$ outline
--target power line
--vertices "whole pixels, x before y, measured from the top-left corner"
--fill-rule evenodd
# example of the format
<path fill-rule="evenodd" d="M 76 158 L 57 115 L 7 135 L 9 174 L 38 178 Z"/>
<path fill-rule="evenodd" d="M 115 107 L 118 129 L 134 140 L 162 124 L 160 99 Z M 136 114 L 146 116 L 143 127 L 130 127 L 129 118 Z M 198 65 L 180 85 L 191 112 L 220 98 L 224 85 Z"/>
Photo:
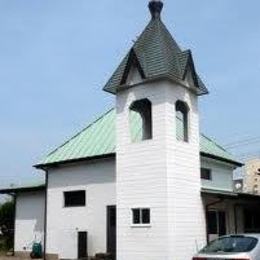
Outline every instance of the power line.
<path fill-rule="evenodd" d="M 260 136 L 256 137 L 253 137 L 249 138 L 236 141 L 228 143 L 224 145 L 223 146 L 228 149 L 232 149 L 238 147 L 252 144 L 257 143 L 259 143 L 260 141 Z"/>
<path fill-rule="evenodd" d="M 234 149 L 240 147 L 253 145 L 258 144 L 260 143 L 260 139 L 258 140 L 253 140 L 249 142 L 246 142 L 242 143 L 242 142 L 235 145 L 235 144 L 232 146 L 228 146 L 224 148 L 229 149 Z"/>
<path fill-rule="evenodd" d="M 247 160 L 256 158 L 260 158 L 260 150 L 259 150 L 256 152 L 247 153 L 239 154 L 236 156 L 241 160 Z"/>

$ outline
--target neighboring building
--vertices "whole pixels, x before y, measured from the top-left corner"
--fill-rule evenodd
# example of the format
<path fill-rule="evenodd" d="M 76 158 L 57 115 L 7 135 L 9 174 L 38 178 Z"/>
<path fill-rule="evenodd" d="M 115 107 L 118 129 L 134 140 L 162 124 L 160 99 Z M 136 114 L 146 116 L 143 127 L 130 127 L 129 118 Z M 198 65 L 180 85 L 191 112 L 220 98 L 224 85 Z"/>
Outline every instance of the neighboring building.
<path fill-rule="evenodd" d="M 161 1 L 152 1 L 148 4 L 153 18 L 121 63 L 106 85 L 104 90 L 116 96 L 116 108 L 107 112 L 86 128 L 48 155 L 36 168 L 44 170 L 46 175 L 46 183 L 32 186 L 3 189 L 1 193 L 16 194 L 16 219 L 15 250 L 17 254 L 29 252 L 28 246 L 35 240 L 42 242 L 47 256 L 54 255 L 66 259 L 75 259 L 102 252 L 110 252 L 120 260 L 144 260 L 173 259 L 190 260 L 195 252 L 209 240 L 223 234 L 257 230 L 252 212 L 256 209 L 259 202 L 258 197 L 236 193 L 233 189 L 233 171 L 242 164 L 215 142 L 199 132 L 198 97 L 209 93 L 195 70 L 191 50 L 182 51 L 161 20 L 160 16 L 163 5 Z"/>
<path fill-rule="evenodd" d="M 14 242 L 15 246 L 15 251 L 21 254 L 31 251 L 33 242 L 44 242 L 45 206 L 45 183 L 40 182 L 27 185 L 16 187 L 8 187 L 10 188 L 0 190 L 0 193 L 5 194 L 9 194 L 14 197 L 15 205 L 15 238 Z"/>
<path fill-rule="evenodd" d="M 258 157 L 257 159 L 253 159 L 246 161 L 244 169 L 244 192 L 249 193 L 256 194 L 260 195 L 260 160 Z"/>

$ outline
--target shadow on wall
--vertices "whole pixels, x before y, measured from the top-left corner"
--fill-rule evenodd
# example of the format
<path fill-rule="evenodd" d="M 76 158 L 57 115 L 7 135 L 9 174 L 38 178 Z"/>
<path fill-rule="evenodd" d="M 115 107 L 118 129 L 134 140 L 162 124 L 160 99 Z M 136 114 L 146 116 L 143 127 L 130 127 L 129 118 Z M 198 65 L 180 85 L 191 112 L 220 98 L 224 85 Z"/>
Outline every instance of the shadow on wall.
<path fill-rule="evenodd" d="M 44 228 L 44 207 L 45 193 L 44 191 L 40 191 L 38 192 L 29 192 L 18 194 L 16 204 L 17 202 L 16 214 L 16 218 L 18 221 L 23 220 L 31 221 L 35 223 L 34 226 L 34 231 L 37 232 L 42 232 Z"/>
<path fill-rule="evenodd" d="M 78 164 L 64 167 L 51 170 L 49 170 L 49 183 L 48 188 L 52 189 L 53 188 L 62 188 L 72 186 L 78 186 L 87 185 L 91 187 L 91 185 L 103 184 L 108 183 L 115 183 L 116 181 L 115 158 L 109 159 L 101 160 L 93 162 L 83 163 Z"/>

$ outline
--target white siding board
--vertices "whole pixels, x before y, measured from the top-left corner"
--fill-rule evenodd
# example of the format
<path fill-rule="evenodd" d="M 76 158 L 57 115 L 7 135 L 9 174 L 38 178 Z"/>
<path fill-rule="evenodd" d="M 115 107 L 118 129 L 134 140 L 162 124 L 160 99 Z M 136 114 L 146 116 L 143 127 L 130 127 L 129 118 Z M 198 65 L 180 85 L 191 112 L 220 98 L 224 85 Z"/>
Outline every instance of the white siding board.
<path fill-rule="evenodd" d="M 205 221 L 202 201 L 200 194 L 200 185 L 199 137 L 197 103 L 196 97 L 181 87 L 171 85 L 167 82 L 159 82 L 161 83 L 143 85 L 119 93 L 117 97 L 117 174 L 118 230 L 118 257 L 123 260 L 142 259 L 189 259 L 196 250 L 196 244 L 205 244 Z M 130 144 L 128 120 L 128 108 L 133 101 L 147 97 L 152 103 L 153 135 L 153 139 L 136 144 Z M 189 104 L 191 110 L 190 115 L 190 144 L 176 142 L 175 127 L 175 102 L 179 98 Z M 152 222 L 151 228 L 138 230 L 131 228 L 126 220 L 131 218 L 130 208 L 137 204 L 150 205 Z M 151 178 L 156 181 L 157 185 L 149 186 Z M 134 172 L 133 177 L 130 172 Z M 193 216 L 189 213 L 193 211 Z"/>

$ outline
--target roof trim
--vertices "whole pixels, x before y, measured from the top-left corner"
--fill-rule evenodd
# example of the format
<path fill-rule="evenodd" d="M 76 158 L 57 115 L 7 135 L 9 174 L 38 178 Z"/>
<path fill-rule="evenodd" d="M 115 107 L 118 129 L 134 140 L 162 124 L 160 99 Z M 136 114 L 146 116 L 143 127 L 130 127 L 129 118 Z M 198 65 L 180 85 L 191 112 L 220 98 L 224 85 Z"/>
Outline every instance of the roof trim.
<path fill-rule="evenodd" d="M 166 80 L 175 84 L 178 84 L 185 88 L 190 90 L 193 93 L 198 96 L 202 96 L 207 94 L 210 92 L 202 92 L 195 86 L 191 86 L 191 87 L 186 84 L 184 80 L 179 79 L 175 79 L 175 78 L 167 74 L 161 74 L 163 75 L 154 76 L 143 78 L 143 80 L 142 82 L 130 85 L 126 84 L 121 85 L 115 88 L 116 89 L 112 91 L 109 89 L 102 89 L 106 92 L 110 93 L 115 94 L 121 91 L 132 88 L 140 86 L 148 83 L 155 82 L 162 80 Z"/>
<path fill-rule="evenodd" d="M 191 50 L 187 50 L 188 55 L 187 64 L 186 64 L 183 76 L 183 80 L 185 80 L 186 77 L 189 70 L 190 68 L 191 72 L 193 81 L 196 87 L 199 88 L 199 85 L 196 71 L 194 63 L 192 56 L 192 54 Z"/>
<path fill-rule="evenodd" d="M 205 188 L 201 188 L 201 194 L 204 195 L 211 195 L 209 196 L 215 195 L 215 196 L 223 198 L 224 197 L 237 197 L 238 195 L 239 194 L 232 191 L 223 190 L 211 189 Z"/>
<path fill-rule="evenodd" d="M 10 188 L 4 189 L 0 189 L 0 194 L 10 194 L 22 192 L 29 192 L 45 190 L 45 184 L 43 184 L 38 186 L 24 187 Z"/>
<path fill-rule="evenodd" d="M 258 199 L 260 202 L 260 195 L 253 194 L 247 193 L 241 193 L 232 191 L 222 190 L 213 189 L 207 188 L 203 188 L 202 186 L 201 190 L 201 194 L 203 195 L 214 196 L 221 198 L 233 198 L 238 199 L 253 200 Z"/>
<path fill-rule="evenodd" d="M 37 164 L 32 167 L 35 167 L 36 169 L 40 169 L 44 170 L 48 168 L 53 168 L 65 165 L 81 162 L 88 162 L 98 160 L 106 159 L 115 158 L 116 154 L 114 153 L 108 153 L 110 154 L 99 155 L 90 157 L 86 157 L 74 159 L 65 160 L 56 162 L 50 163 Z"/>
<path fill-rule="evenodd" d="M 206 157 L 212 159 L 213 159 L 227 163 L 232 164 L 238 167 L 240 167 L 244 166 L 244 164 L 240 162 L 235 161 L 230 159 L 222 158 L 222 157 L 207 153 L 203 152 L 200 152 L 201 156 Z"/>
<path fill-rule="evenodd" d="M 84 162 L 88 162 L 98 160 L 114 158 L 116 157 L 116 153 L 110 153 L 108 154 L 100 155 L 89 157 L 85 157 L 74 159 L 65 160 L 51 163 L 41 164 L 37 164 L 32 167 L 35 167 L 36 169 L 40 169 L 44 170 L 48 168 L 53 168 L 57 167 L 71 164 L 75 163 Z M 200 152 L 200 155 L 207 158 L 213 159 L 224 162 L 232 164 L 240 167 L 244 165 L 244 164 L 231 160 L 209 154 L 208 153 Z"/>

